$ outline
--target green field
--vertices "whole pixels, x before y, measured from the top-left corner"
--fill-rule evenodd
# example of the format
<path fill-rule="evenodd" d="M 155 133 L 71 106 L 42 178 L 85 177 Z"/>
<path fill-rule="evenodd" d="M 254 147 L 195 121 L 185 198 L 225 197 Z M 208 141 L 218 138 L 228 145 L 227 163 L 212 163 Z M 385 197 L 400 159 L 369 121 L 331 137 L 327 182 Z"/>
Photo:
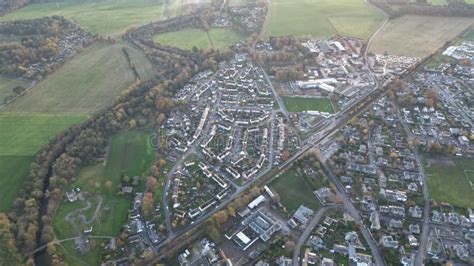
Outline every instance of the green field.
<path fill-rule="evenodd" d="M 61 131 L 66 129 L 72 125 L 82 122 L 87 117 L 83 116 L 69 116 L 40 114 L 14 113 L 0 112 L 0 194 L 3 198 L 0 202 L 0 212 L 9 210 L 20 189 L 23 185 L 28 173 L 30 164 L 41 147 Z"/>
<path fill-rule="evenodd" d="M 29 167 L 34 158 L 33 156 L 0 156 L 0 195 L 2 195 L 2 199 L 0 202 L 0 212 L 6 212 L 10 210 L 11 206 L 23 184 L 27 176 L 29 171 Z"/>
<path fill-rule="evenodd" d="M 4 76 L 0 76 L 0 104 L 3 103 L 4 98 L 6 97 L 14 94 L 12 90 L 14 88 L 17 86 L 22 86 L 26 88 L 29 86 L 29 83 L 23 80 L 16 79 L 10 78 Z"/>
<path fill-rule="evenodd" d="M 314 98 L 296 97 L 284 96 L 282 98 L 287 110 L 290 112 L 316 111 L 332 113 L 338 110 L 334 110 L 333 105 L 329 99 L 325 98 Z"/>
<path fill-rule="evenodd" d="M 46 16 L 57 15 L 63 16 L 71 20 L 80 25 L 85 29 L 95 34 L 112 36 L 114 37 L 119 35 L 129 28 L 141 25 L 149 22 L 173 17 L 190 8 L 186 1 L 174 0 L 105 0 L 98 1 L 94 0 L 83 0 L 81 1 L 69 0 L 63 1 L 56 1 L 48 3 L 38 3 L 29 5 L 0 18 L 0 20 L 33 19 Z M 194 1 L 198 3 L 208 1 Z"/>
<path fill-rule="evenodd" d="M 442 163 L 439 163 L 431 161 L 429 165 L 425 166 L 425 171 L 427 176 L 430 195 L 430 197 L 436 200 L 447 202 L 459 207 L 463 207 L 474 208 L 474 187 L 472 187 L 468 180 L 474 181 L 474 160 L 454 158 L 452 162 L 450 161 Z"/>
<path fill-rule="evenodd" d="M 183 49 L 191 50 L 194 47 L 201 49 L 211 48 L 212 47 L 220 49 L 224 49 L 248 37 L 229 28 L 214 28 L 209 31 L 209 35 L 201 29 L 189 28 L 174 32 L 170 32 L 154 36 L 154 41 L 158 43 Z"/>
<path fill-rule="evenodd" d="M 407 15 L 389 21 L 375 38 L 369 51 L 381 54 L 386 52 L 390 54 L 417 57 L 425 57 L 433 53 L 448 41 L 454 38 L 468 27 L 474 22 L 474 18 L 448 17 L 435 17 Z"/>
<path fill-rule="evenodd" d="M 14 156 L 18 155 L 23 156 L 31 156 L 36 154 L 40 148 L 61 131 L 66 129 L 85 120 L 87 116 L 71 115 L 56 115 L 48 114 L 26 113 L 18 113 L 0 112 L 0 156 Z"/>
<path fill-rule="evenodd" d="M 125 55 L 122 49 L 122 44 L 95 43 L 66 63 L 60 68 L 38 84 L 27 93 L 6 107 L 6 110 L 16 112 L 36 112 L 59 113 L 92 113 L 112 104 L 121 91 L 134 82 L 134 75 L 128 63 Z"/>
<path fill-rule="evenodd" d="M 383 20 L 383 14 L 373 7 L 365 3 L 365 0 L 272 0 L 270 11 L 271 11 L 269 24 L 266 30 L 266 36 L 280 36 L 293 35 L 297 37 L 331 37 L 339 34 L 353 37 L 368 38 L 377 28 Z"/>
<path fill-rule="evenodd" d="M 313 209 L 315 212 L 319 207 L 319 202 L 317 198 L 313 193 L 312 189 L 312 185 L 307 182 L 304 177 L 297 173 L 297 172 L 293 167 L 287 171 L 270 184 L 271 188 L 274 189 L 279 196 L 282 204 L 283 204 L 289 213 L 295 210 L 302 204 L 309 208 Z"/>
<path fill-rule="evenodd" d="M 93 227 L 93 235 L 109 236 L 116 237 L 127 218 L 128 210 L 131 205 L 131 195 L 117 195 L 122 177 L 126 175 L 132 178 L 134 175 L 142 176 L 146 174 L 149 168 L 154 161 L 154 149 L 148 145 L 149 134 L 138 132 L 125 132 L 114 136 L 112 139 L 108 156 L 105 164 L 99 164 L 83 167 L 78 174 L 74 182 L 70 185 L 69 189 L 77 188 L 103 197 L 103 204 L 98 216 L 97 220 L 92 223 Z M 53 226 L 58 239 L 73 237 L 77 234 L 65 219 L 66 215 L 72 211 L 85 206 L 84 202 L 78 201 L 71 203 L 65 200 L 61 204 L 55 216 Z M 91 265 L 95 265 L 99 259 L 96 254 L 96 250 L 79 257 L 85 260 Z M 75 254 L 73 246 L 69 245 L 64 245 L 69 254 Z M 93 216 L 93 208 L 85 214 L 88 219 Z M 111 189 L 107 188 L 104 183 L 111 181 L 113 185 Z M 97 206 L 97 202 L 92 198 L 91 202 L 93 206 Z M 72 258 L 67 258 L 67 262 L 73 262 Z"/>

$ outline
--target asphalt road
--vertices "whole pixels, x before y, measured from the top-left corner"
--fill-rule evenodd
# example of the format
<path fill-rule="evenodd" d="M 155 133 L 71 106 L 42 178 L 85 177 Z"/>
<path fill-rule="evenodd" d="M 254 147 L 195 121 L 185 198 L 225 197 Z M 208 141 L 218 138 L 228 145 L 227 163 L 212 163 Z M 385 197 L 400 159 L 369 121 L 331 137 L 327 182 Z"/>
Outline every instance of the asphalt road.
<path fill-rule="evenodd" d="M 301 248 L 308 238 L 316 225 L 319 224 L 320 221 L 323 217 L 327 211 L 340 208 L 343 206 L 330 205 L 322 207 L 315 215 L 314 215 L 309 224 L 308 224 L 298 240 L 295 246 L 293 254 L 293 266 L 299 266 L 300 254 Z"/>

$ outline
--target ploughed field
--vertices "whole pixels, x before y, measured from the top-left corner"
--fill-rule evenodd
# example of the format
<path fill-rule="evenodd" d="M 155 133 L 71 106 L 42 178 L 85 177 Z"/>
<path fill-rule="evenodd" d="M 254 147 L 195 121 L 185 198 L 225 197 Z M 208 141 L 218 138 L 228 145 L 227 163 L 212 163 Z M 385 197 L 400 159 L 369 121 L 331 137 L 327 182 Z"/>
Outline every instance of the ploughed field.
<path fill-rule="evenodd" d="M 370 51 L 374 53 L 382 54 L 386 52 L 389 54 L 416 57 L 425 57 L 433 53 L 447 42 L 455 37 L 474 23 L 474 18 L 437 17 L 406 15 L 389 21 L 377 35 L 374 40 L 371 46 Z"/>
<path fill-rule="evenodd" d="M 270 19 L 265 34 L 267 36 L 280 36 L 293 35 L 296 37 L 331 37 L 337 35 L 343 35 L 352 37 L 367 38 L 379 27 L 383 20 L 383 14 L 376 8 L 368 4 L 363 0 L 271 0 Z"/>

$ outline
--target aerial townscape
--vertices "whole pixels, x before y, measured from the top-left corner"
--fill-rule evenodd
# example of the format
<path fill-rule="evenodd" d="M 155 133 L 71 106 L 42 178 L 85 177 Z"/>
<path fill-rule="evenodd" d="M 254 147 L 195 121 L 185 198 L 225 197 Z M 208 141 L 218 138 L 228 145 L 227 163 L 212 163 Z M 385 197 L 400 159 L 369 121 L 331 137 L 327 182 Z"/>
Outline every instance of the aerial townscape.
<path fill-rule="evenodd" d="M 474 0 L 64 0 L 0 0 L 0 265 L 282 265 L 363 265 L 474 265 Z"/>

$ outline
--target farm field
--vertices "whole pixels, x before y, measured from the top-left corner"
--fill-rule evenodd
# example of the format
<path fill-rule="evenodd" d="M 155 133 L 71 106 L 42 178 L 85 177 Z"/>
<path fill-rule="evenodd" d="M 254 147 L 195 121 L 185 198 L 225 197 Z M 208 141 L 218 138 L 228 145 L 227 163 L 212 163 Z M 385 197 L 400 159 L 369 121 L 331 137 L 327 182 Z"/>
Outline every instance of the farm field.
<path fill-rule="evenodd" d="M 92 113 L 104 107 L 111 105 L 122 90 L 134 82 L 134 75 L 128 63 L 121 44 L 94 43 L 47 77 L 33 88 L 26 94 L 7 106 L 5 110 L 16 112 L 36 112 L 59 113 Z"/>
<path fill-rule="evenodd" d="M 29 82 L 21 80 L 7 77 L 3 76 L 0 76 L 0 104 L 3 103 L 4 98 L 9 96 L 13 94 L 12 89 L 16 87 L 17 86 L 21 86 L 25 87 L 25 88 L 29 86 Z"/>
<path fill-rule="evenodd" d="M 224 49 L 237 42 L 248 37 L 241 34 L 230 28 L 214 28 L 210 30 L 209 35 L 204 31 L 200 29 L 188 28 L 180 31 L 161 34 L 154 37 L 154 41 L 158 43 L 183 49 L 191 50 L 194 46 L 199 49 L 204 49 L 212 47 L 220 49 Z"/>
<path fill-rule="evenodd" d="M 29 19 L 55 15 L 63 16 L 71 20 L 80 25 L 85 29 L 95 34 L 104 35 L 115 37 L 125 32 L 126 29 L 144 24 L 149 22 L 174 17 L 192 6 L 184 4 L 186 1 L 175 0 L 159 1 L 143 0 L 145 1 L 127 0 L 104 0 L 100 1 L 88 0 L 80 1 L 66 0 L 46 3 L 36 3 L 27 6 L 0 18 L 0 20 L 6 20 Z M 193 1 L 198 3 L 207 1 Z"/>
<path fill-rule="evenodd" d="M 383 20 L 383 14 L 375 8 L 367 4 L 362 0 L 314 0 L 310 1 L 304 0 L 273 0 L 270 10 L 271 11 L 269 24 L 266 30 L 265 36 L 278 36 L 293 35 L 297 37 L 324 37 L 328 38 L 339 34 L 353 37 L 368 38 L 377 28 Z"/>
<path fill-rule="evenodd" d="M 66 219 L 66 215 L 87 205 L 85 201 L 70 202 L 66 200 L 62 202 L 54 218 L 53 226 L 56 235 L 58 239 L 62 239 L 75 236 L 86 227 L 93 226 L 93 235 L 110 236 L 117 236 L 127 217 L 132 198 L 132 195 L 121 195 L 117 194 L 123 176 L 143 176 L 148 170 L 154 160 L 154 151 L 148 144 L 149 133 L 134 132 L 126 132 L 115 135 L 112 139 L 106 163 L 102 163 L 84 167 L 79 172 L 74 182 L 69 186 L 69 190 L 80 187 L 81 191 L 90 193 L 86 200 L 90 202 L 92 207 L 83 213 L 91 223 L 87 225 L 75 223 L 75 226 L 71 226 Z M 80 257 L 92 265 L 95 265 L 99 258 L 95 249 L 85 255 Z M 65 254 L 75 254 L 74 245 L 68 244 L 63 246 L 66 250 Z M 74 262 L 71 257 L 66 256 L 68 262 Z M 95 221 L 93 218 L 97 208 L 97 215 Z M 111 182 L 111 186 L 106 185 L 107 180 Z M 102 205 L 98 208 L 101 197 Z M 65 243 L 74 243 L 70 241 Z"/>
<path fill-rule="evenodd" d="M 287 110 L 290 112 L 316 111 L 326 112 L 331 113 L 335 112 L 334 108 L 330 100 L 326 98 L 312 98 L 298 97 L 284 96 L 282 98 Z"/>
<path fill-rule="evenodd" d="M 34 160 L 34 156 L 5 156 L 1 155 L 0 158 L 0 195 L 2 195 L 2 199 L 0 202 L 0 212 L 7 212 L 10 210 L 11 206 L 23 184 L 28 174 L 29 170 L 30 163 Z"/>
<path fill-rule="evenodd" d="M 30 163 L 34 160 L 34 156 L 43 145 L 61 131 L 75 124 L 82 122 L 87 117 L 83 116 L 63 116 L 59 115 L 15 113 L 0 112 L 0 194 L 3 198 L 0 202 L 0 212 L 8 211 L 28 175 Z"/>
<path fill-rule="evenodd" d="M 48 143 L 48 141 L 61 131 L 66 129 L 73 125 L 84 121 L 87 117 L 83 115 L 60 115 L 29 113 L 20 113 L 0 112 L 0 156 L 14 156 L 18 155 L 23 156 L 31 156 L 36 154 L 42 146 Z"/>
<path fill-rule="evenodd" d="M 473 182 L 472 185 L 474 185 L 474 166 L 473 160 L 455 158 L 451 160 L 446 158 L 445 161 L 440 162 L 437 160 L 432 160 L 428 159 L 428 163 L 425 167 L 429 189 L 430 197 L 437 200 L 447 202 L 459 207 L 463 207 L 470 208 L 474 207 L 474 186 L 470 185 L 469 181 Z"/>
<path fill-rule="evenodd" d="M 370 51 L 376 53 L 384 53 L 386 52 L 390 54 L 417 57 L 425 57 L 434 52 L 445 44 L 447 41 L 452 39 L 468 27 L 474 22 L 474 18 L 434 17 L 409 15 L 394 19 L 388 22 L 375 38 L 371 46 Z"/>
<path fill-rule="evenodd" d="M 304 177 L 299 174 L 294 168 L 287 171 L 270 184 L 270 187 L 279 195 L 281 202 L 286 208 L 288 213 L 294 211 L 302 204 L 309 208 L 314 209 L 312 210 L 317 211 L 319 207 L 319 202 L 317 198 L 313 193 L 312 189 L 312 185 L 307 182 Z"/>

